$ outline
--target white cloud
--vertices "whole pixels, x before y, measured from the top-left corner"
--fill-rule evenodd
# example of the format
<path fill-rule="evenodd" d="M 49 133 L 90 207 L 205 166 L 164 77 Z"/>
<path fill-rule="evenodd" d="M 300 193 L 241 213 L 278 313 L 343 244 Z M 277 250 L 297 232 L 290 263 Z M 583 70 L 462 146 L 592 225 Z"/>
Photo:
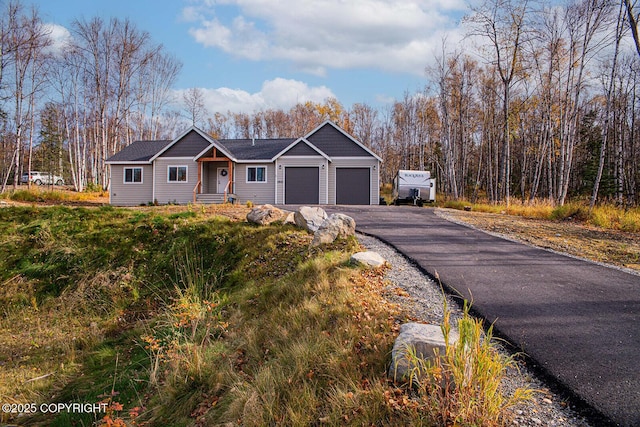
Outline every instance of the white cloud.
<path fill-rule="evenodd" d="M 64 48 L 70 44 L 72 40 L 72 36 L 68 29 L 64 27 L 57 24 L 52 23 L 48 23 L 43 25 L 46 32 L 51 40 L 51 44 L 49 47 L 50 51 L 54 54 L 60 53 Z"/>
<path fill-rule="evenodd" d="M 193 6 L 187 6 L 182 9 L 182 12 L 180 18 L 182 22 L 196 22 L 200 20 L 201 16 L 200 12 L 198 8 Z"/>
<path fill-rule="evenodd" d="M 305 83 L 300 81 L 280 78 L 263 82 L 260 92 L 252 93 L 240 89 L 220 88 L 201 88 L 205 99 L 205 105 L 209 113 L 222 112 L 251 112 L 269 109 L 280 109 L 287 110 L 299 103 L 310 102 L 322 102 L 328 98 L 335 96 L 331 90 L 325 86 L 310 87 Z M 181 100 L 186 90 L 176 90 L 176 99 Z"/>
<path fill-rule="evenodd" d="M 201 27 L 191 29 L 190 34 L 194 37 L 196 41 L 208 47 L 216 47 L 228 52 L 234 52 L 235 55 L 253 60 L 257 60 L 262 59 L 264 52 L 267 52 L 266 38 L 264 34 L 257 30 L 252 22 L 248 22 L 241 16 L 235 18 L 229 28 L 223 25 L 216 19 L 201 21 Z"/>
<path fill-rule="evenodd" d="M 442 38 L 447 35 L 449 43 L 458 43 L 462 37 L 457 20 L 466 7 L 462 0 L 283 0 L 275 2 L 264 0 L 200 0 L 198 25 L 191 29 L 192 36 L 203 45 L 217 48 L 236 56 L 253 60 L 274 59 L 288 60 L 295 64 L 299 69 L 321 75 L 329 68 L 345 69 L 371 67 L 384 70 L 422 74 L 426 63 L 440 47 Z M 235 16 L 229 16 L 229 10 L 236 10 Z"/>

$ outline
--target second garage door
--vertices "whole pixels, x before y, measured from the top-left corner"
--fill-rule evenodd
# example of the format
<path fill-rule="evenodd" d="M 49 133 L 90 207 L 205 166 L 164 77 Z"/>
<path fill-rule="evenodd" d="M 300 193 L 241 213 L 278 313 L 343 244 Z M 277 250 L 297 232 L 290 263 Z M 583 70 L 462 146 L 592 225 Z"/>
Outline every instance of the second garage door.
<path fill-rule="evenodd" d="M 319 204 L 319 167 L 285 167 L 285 204 Z"/>
<path fill-rule="evenodd" d="M 368 205 L 371 203 L 370 196 L 371 187 L 370 182 L 370 168 L 336 168 L 336 203 L 350 205 Z"/>

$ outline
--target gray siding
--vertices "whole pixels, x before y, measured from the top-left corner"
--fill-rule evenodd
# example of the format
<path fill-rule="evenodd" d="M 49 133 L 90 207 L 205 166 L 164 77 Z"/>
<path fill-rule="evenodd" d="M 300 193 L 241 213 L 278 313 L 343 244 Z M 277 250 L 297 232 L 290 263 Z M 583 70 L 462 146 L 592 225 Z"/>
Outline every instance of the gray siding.
<path fill-rule="evenodd" d="M 211 144 L 194 130 L 186 134 L 183 138 L 178 141 L 170 148 L 159 157 L 194 157 L 200 153 Z"/>
<path fill-rule="evenodd" d="M 371 170 L 371 182 L 370 197 L 372 205 L 377 205 L 379 202 L 379 171 L 380 167 L 378 160 L 372 157 L 367 158 L 353 158 L 333 159 L 332 163 L 330 164 L 328 178 L 329 197 L 328 204 L 336 204 L 336 168 L 350 167 L 355 168 L 369 167 Z"/>
<path fill-rule="evenodd" d="M 329 164 L 327 160 L 321 156 L 309 157 L 295 157 L 281 156 L 276 162 L 276 199 L 275 203 L 282 204 L 285 200 L 285 171 L 286 167 L 319 167 L 320 176 L 319 177 L 319 204 L 327 204 L 328 192 L 328 176 Z M 334 205 L 335 203 L 335 195 L 334 197 Z"/>
<path fill-rule="evenodd" d="M 271 163 L 263 164 L 255 164 L 236 164 L 234 168 L 235 193 L 239 203 L 245 203 L 250 200 L 255 204 L 275 204 L 275 194 L 276 172 L 275 165 Z M 266 182 L 247 182 L 247 167 L 262 167 L 266 167 Z"/>
<path fill-rule="evenodd" d="M 161 204 L 173 203 L 184 204 L 193 201 L 193 190 L 198 180 L 198 163 L 193 161 L 192 158 L 166 158 L 160 157 L 155 160 L 155 199 Z M 187 182 L 168 182 L 168 166 L 187 166 Z"/>
<path fill-rule="evenodd" d="M 218 168 L 228 168 L 228 162 L 204 162 L 202 178 L 202 193 L 208 193 L 212 194 L 217 193 L 217 176 Z"/>
<path fill-rule="evenodd" d="M 202 193 L 216 193 L 217 182 L 217 178 L 216 174 L 219 163 L 210 162 L 206 162 L 203 164 L 202 187 Z"/>
<path fill-rule="evenodd" d="M 153 165 L 110 165 L 110 172 L 111 179 L 110 186 L 110 204 L 118 206 L 136 206 L 142 204 L 146 204 L 153 201 Z M 124 168 L 142 167 L 142 183 L 124 183 Z"/>

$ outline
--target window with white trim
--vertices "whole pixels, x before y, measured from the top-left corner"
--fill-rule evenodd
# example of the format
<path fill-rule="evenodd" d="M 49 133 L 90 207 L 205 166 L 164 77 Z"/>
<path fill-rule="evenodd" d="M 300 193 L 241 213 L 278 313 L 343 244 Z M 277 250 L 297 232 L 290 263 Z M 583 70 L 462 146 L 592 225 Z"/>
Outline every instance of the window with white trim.
<path fill-rule="evenodd" d="M 142 183 L 142 168 L 140 167 L 132 167 L 130 168 L 124 168 L 124 184 Z"/>
<path fill-rule="evenodd" d="M 173 183 L 184 183 L 188 182 L 187 175 L 188 177 L 188 166 L 168 166 L 168 182 Z"/>
<path fill-rule="evenodd" d="M 247 167 L 247 183 L 254 183 L 258 182 L 262 183 L 267 182 L 266 167 L 262 166 L 257 167 Z"/>

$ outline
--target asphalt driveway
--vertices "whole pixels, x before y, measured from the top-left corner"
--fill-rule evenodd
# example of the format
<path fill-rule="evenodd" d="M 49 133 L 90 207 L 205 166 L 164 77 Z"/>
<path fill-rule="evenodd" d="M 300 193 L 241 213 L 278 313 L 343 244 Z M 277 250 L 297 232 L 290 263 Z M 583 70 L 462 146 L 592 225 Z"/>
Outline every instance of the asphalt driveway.
<path fill-rule="evenodd" d="M 546 373 L 612 424 L 628 427 L 640 425 L 640 276 L 502 239 L 440 218 L 429 208 L 382 206 L 339 206 L 326 208 L 327 212 L 342 212 L 356 219 L 358 231 L 375 236 L 393 246 L 431 275 L 438 275 L 443 284 L 472 302 L 476 312 L 490 322 L 494 322 L 498 333 L 529 356 Z"/>

